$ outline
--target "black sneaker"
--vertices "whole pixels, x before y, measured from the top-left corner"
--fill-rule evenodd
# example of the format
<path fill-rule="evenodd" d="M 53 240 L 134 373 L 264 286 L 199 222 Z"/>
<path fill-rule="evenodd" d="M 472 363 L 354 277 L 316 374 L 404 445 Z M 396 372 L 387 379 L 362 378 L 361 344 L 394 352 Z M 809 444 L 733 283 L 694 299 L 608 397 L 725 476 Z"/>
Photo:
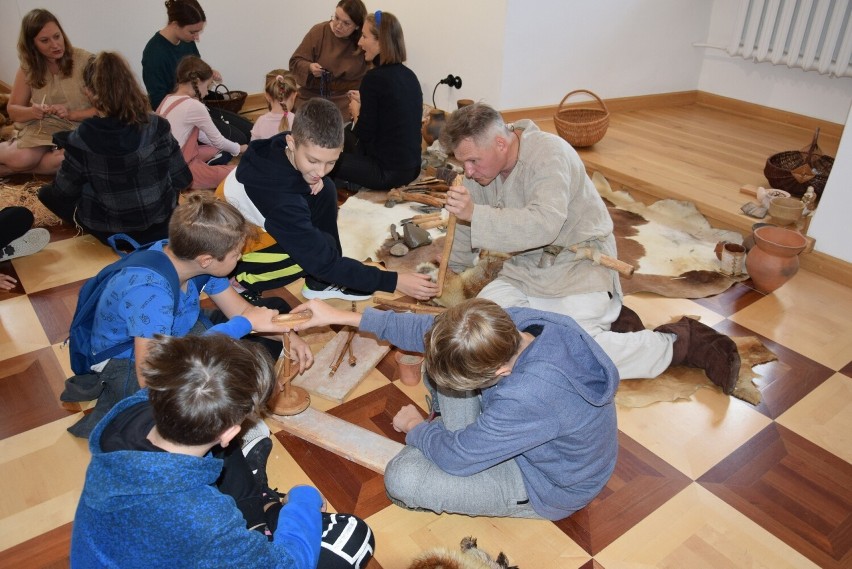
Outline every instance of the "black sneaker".
<path fill-rule="evenodd" d="M 266 471 L 267 462 L 273 447 L 272 441 L 268 436 L 258 437 L 243 449 L 246 457 L 246 460 L 258 484 L 262 488 L 268 488 L 268 479 Z"/>
<path fill-rule="evenodd" d="M 307 299 L 340 299 L 354 301 L 368 300 L 372 295 L 363 291 L 359 291 L 344 287 L 321 282 L 306 276 L 304 285 L 301 292 L 303 297 Z"/>

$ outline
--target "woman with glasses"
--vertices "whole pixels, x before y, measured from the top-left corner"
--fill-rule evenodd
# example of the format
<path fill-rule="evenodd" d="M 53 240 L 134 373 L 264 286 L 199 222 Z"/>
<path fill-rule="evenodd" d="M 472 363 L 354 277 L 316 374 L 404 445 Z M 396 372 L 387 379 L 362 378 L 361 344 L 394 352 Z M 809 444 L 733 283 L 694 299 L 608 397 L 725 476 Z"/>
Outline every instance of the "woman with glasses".
<path fill-rule="evenodd" d="M 289 62 L 290 71 L 295 74 L 297 81 L 301 86 L 296 102 L 296 110 L 308 99 L 321 96 L 334 102 L 341 111 L 345 121 L 351 120 L 348 108 L 349 99 L 347 95 L 348 91 L 359 88 L 362 79 L 367 70 L 367 66 L 358 44 L 367 11 L 362 0 L 340 0 L 329 22 L 320 22 L 311 28 L 293 54 Z"/>
<path fill-rule="evenodd" d="M 54 174 L 63 160 L 63 151 L 56 148 L 53 137 L 73 130 L 85 119 L 94 115 L 95 111 L 81 89 L 83 68 L 91 53 L 72 46 L 56 17 L 45 9 L 34 9 L 25 15 L 22 21 L 17 47 L 20 66 L 15 76 L 7 109 L 10 118 L 14 121 L 17 132 L 13 139 L 0 144 L 0 177 L 18 173 Z"/>
<path fill-rule="evenodd" d="M 405 66 L 406 52 L 403 33 L 399 20 L 389 12 L 377 11 L 367 17 L 359 43 L 365 59 L 372 66 L 364 77 L 359 90 L 350 92 L 350 111 L 353 117 L 353 129 L 348 130 L 344 150 L 331 174 L 332 178 L 369 189 L 382 191 L 408 184 L 419 175 L 421 167 L 421 138 L 422 92 L 416 74 Z"/>

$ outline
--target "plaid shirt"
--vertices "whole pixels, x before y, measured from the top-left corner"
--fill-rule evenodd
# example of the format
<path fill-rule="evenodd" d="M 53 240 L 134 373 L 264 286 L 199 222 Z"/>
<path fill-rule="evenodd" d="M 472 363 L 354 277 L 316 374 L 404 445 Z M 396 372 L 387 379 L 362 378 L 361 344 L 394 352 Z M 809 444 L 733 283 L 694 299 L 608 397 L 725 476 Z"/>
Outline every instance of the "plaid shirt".
<path fill-rule="evenodd" d="M 141 125 L 141 131 L 135 131 L 136 127 L 120 123 L 115 119 L 94 117 L 83 122 L 80 127 L 69 136 L 63 161 L 54 183 L 56 194 L 78 199 L 75 219 L 82 224 L 96 230 L 115 233 L 144 230 L 154 224 L 166 221 L 176 206 L 179 192 L 191 184 L 192 176 L 166 120 L 150 113 L 148 123 Z M 134 146 L 131 141 L 138 139 L 138 146 Z"/>

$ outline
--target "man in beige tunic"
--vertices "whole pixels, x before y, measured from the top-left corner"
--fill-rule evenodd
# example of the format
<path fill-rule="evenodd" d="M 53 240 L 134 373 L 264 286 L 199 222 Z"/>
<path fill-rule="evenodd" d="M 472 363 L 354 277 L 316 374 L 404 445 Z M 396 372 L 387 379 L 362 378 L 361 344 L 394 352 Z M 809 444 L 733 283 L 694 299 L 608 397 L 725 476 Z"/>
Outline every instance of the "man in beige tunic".
<path fill-rule="evenodd" d="M 561 138 L 541 131 L 530 119 L 506 125 L 498 111 L 480 102 L 454 112 L 441 134 L 441 142 L 463 165 L 466 178 L 463 187 L 452 187 L 448 193 L 446 209 L 459 219 L 449 265 L 457 273 L 472 265 L 479 249 L 511 254 L 498 276 L 478 294 L 504 307 L 522 306 L 569 315 L 594 338 L 616 365 L 622 379 L 655 377 L 671 365 L 686 365 L 704 369 L 710 379 L 728 393 L 733 391 L 741 362 L 733 340 L 688 317 L 657 329 L 617 334 L 609 329 L 622 310 L 622 293 L 617 273 L 588 259 L 578 258 L 566 248 L 575 244 L 617 257 L 612 221 L 577 152 Z"/>

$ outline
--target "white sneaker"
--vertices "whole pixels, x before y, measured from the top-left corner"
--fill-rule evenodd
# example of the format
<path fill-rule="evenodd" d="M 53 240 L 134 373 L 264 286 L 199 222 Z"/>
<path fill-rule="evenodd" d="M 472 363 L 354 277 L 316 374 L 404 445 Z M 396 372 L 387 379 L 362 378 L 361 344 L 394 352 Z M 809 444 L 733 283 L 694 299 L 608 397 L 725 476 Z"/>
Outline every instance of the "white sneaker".
<path fill-rule="evenodd" d="M 306 276 L 304 285 L 301 292 L 302 296 L 307 299 L 338 299 L 354 301 L 363 301 L 371 298 L 372 294 L 340 286 L 324 283 Z"/>
<path fill-rule="evenodd" d="M 26 234 L 14 240 L 0 250 L 0 262 L 10 260 L 15 258 L 33 254 L 44 248 L 50 242 L 50 235 L 48 230 L 43 228 L 35 228 L 29 230 Z"/>

